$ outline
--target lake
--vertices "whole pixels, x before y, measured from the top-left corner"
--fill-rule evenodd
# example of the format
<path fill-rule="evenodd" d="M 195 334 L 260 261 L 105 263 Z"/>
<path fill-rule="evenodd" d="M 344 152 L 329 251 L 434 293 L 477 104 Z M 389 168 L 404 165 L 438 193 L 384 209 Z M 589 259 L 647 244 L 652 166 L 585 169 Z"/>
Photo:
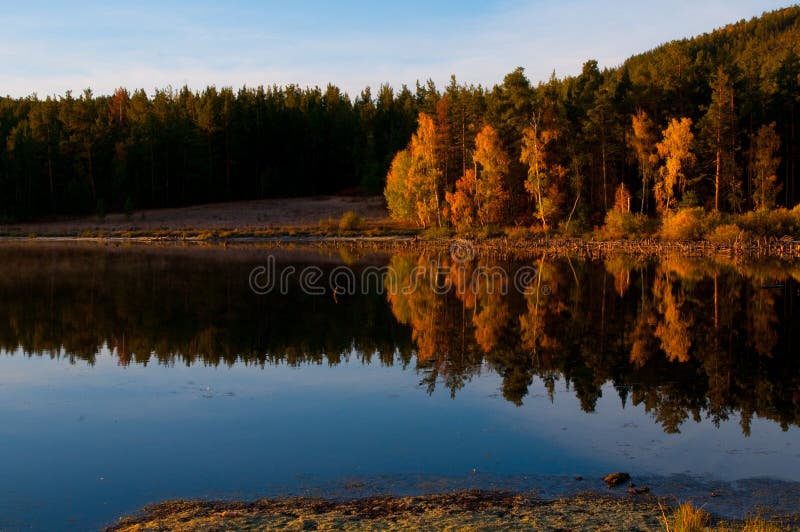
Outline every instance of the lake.
<path fill-rule="evenodd" d="M 697 498 L 713 511 L 735 515 L 760 503 L 795 511 L 800 507 L 800 264 L 768 259 L 609 256 L 605 258 L 484 256 L 463 242 L 447 251 L 368 251 L 354 247 L 11 243 L 0 244 L 0 525 L 0 530 L 97 528 L 144 505 L 172 498 L 247 498 L 290 495 L 350 497 L 380 493 L 414 494 L 474 487 L 537 491 L 547 496 L 605 487 L 598 478 L 611 471 L 626 471 L 658 493 Z"/>

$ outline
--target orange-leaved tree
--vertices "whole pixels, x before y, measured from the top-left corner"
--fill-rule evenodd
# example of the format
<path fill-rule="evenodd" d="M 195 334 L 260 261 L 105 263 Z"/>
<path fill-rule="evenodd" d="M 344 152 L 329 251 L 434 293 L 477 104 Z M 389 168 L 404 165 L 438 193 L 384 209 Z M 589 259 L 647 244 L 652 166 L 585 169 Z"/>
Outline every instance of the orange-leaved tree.
<path fill-rule="evenodd" d="M 418 129 L 413 135 L 407 148 L 396 155 L 387 177 L 387 183 L 384 193 L 392 218 L 417 222 L 422 227 L 441 225 L 440 184 L 442 173 L 439 163 L 436 126 L 433 120 L 426 113 L 420 113 L 418 119 Z"/>
<path fill-rule="evenodd" d="M 496 130 L 491 126 L 486 124 L 476 137 L 474 159 L 476 166 L 479 170 L 476 183 L 476 205 L 477 217 L 481 224 L 493 224 L 502 222 L 505 213 L 508 200 L 508 194 L 504 182 L 508 173 L 510 161 Z"/>
<path fill-rule="evenodd" d="M 657 151 L 664 164 L 659 170 L 658 177 L 654 185 L 654 193 L 658 210 L 662 213 L 668 212 L 675 202 L 675 189 L 676 185 L 682 196 L 686 192 L 689 180 L 687 175 L 697 160 L 692 150 L 694 137 L 691 118 L 681 118 L 680 120 L 672 119 L 667 127 L 662 133 L 663 137 L 662 141 L 656 144 Z"/>
<path fill-rule="evenodd" d="M 614 210 L 625 213 L 630 212 L 631 208 L 631 202 L 632 196 L 623 183 L 622 183 L 616 188 L 615 195 Z"/>
<path fill-rule="evenodd" d="M 409 221 L 416 219 L 416 210 L 415 206 L 411 201 L 408 191 L 408 176 L 411 166 L 411 151 L 407 148 L 398 152 L 393 159 L 387 176 L 384 194 L 389 211 L 390 217 L 397 220 L 405 220 Z"/>
<path fill-rule="evenodd" d="M 456 182 L 456 188 L 454 192 L 446 192 L 445 197 L 449 207 L 449 214 L 451 222 L 456 228 L 467 228 L 473 226 L 476 220 L 476 208 L 475 204 L 476 184 L 475 172 L 470 169 Z"/>
<path fill-rule="evenodd" d="M 528 166 L 528 176 L 525 182 L 525 188 L 533 197 L 536 203 L 537 215 L 544 229 L 548 230 L 548 219 L 558 210 L 559 192 L 559 186 L 566 175 L 566 170 L 563 166 L 553 163 L 549 160 L 548 145 L 558 138 L 559 132 L 556 128 L 541 128 L 535 115 L 530 125 L 523 130 L 522 145 L 520 161 Z"/>
<path fill-rule="evenodd" d="M 644 213 L 646 208 L 647 188 L 649 183 L 653 180 L 656 166 L 658 162 L 658 156 L 656 148 L 657 132 L 655 125 L 644 110 L 639 110 L 636 114 L 632 116 L 632 125 L 633 135 L 629 137 L 629 144 L 634 150 L 639 167 L 642 184 L 642 191 L 640 212 Z"/>

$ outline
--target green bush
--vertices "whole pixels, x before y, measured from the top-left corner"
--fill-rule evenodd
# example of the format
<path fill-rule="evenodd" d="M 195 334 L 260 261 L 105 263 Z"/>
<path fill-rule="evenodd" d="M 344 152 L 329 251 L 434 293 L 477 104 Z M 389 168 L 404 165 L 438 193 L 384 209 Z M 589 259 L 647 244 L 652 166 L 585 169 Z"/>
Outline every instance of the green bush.
<path fill-rule="evenodd" d="M 783 208 L 773 210 L 753 211 L 740 215 L 737 220 L 738 225 L 757 236 L 764 237 L 782 237 L 788 235 L 794 237 L 800 236 L 800 209 L 797 207 L 791 210 Z"/>
<path fill-rule="evenodd" d="M 420 235 L 423 238 L 428 239 L 432 239 L 449 238 L 455 233 L 452 229 L 448 227 L 432 227 L 423 231 Z"/>
<path fill-rule="evenodd" d="M 351 231 L 356 231 L 364 228 L 365 224 L 364 219 L 357 213 L 353 211 L 347 211 L 342 216 L 339 222 L 338 227 L 340 232 Z"/>
<path fill-rule="evenodd" d="M 489 238 L 502 235 L 502 230 L 498 226 L 491 224 L 487 225 L 481 226 L 475 229 L 475 235 L 479 238 Z"/>
<path fill-rule="evenodd" d="M 690 190 L 685 193 L 678 204 L 678 209 L 688 209 L 698 207 L 701 205 L 700 199 L 696 193 L 696 192 Z"/>
<path fill-rule="evenodd" d="M 507 239 L 512 240 L 523 240 L 533 238 L 533 234 L 529 228 L 524 226 L 504 227 L 503 231 Z"/>
<path fill-rule="evenodd" d="M 704 209 L 700 207 L 680 209 L 676 212 L 671 214 L 667 214 L 662 221 L 662 225 L 660 234 L 663 239 L 676 241 L 683 240 L 700 240 L 708 231 L 710 224 L 706 217 Z"/>
<path fill-rule="evenodd" d="M 705 237 L 712 243 L 723 245 L 732 245 L 738 241 L 747 239 L 747 234 L 737 225 L 733 223 L 718 225 Z"/>
<path fill-rule="evenodd" d="M 642 237 L 647 233 L 649 222 L 647 216 L 639 213 L 624 212 L 616 209 L 611 209 L 606 215 L 605 220 L 605 224 L 600 231 L 601 238 L 611 239 L 632 238 Z"/>

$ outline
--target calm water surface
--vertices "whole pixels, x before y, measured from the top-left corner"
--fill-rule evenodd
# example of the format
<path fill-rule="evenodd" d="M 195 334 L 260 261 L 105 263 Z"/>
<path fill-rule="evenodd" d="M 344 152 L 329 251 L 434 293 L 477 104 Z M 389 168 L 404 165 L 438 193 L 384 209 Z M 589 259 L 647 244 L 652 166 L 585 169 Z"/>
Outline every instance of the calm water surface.
<path fill-rule="evenodd" d="M 653 261 L 621 257 L 588 262 L 571 259 L 494 260 L 439 254 L 366 255 L 310 249 L 203 248 L 5 244 L 0 251 L 0 529 L 92 529 L 149 503 L 177 497 L 248 497 L 296 494 L 355 496 L 377 493 L 419 493 L 467 487 L 537 489 L 546 494 L 601 487 L 596 477 L 622 469 L 663 492 L 702 497 L 715 488 L 723 495 L 712 501 L 720 511 L 764 501 L 792 511 L 800 500 L 800 356 L 800 265 L 769 260 L 743 262 L 669 257 Z M 296 275 L 266 295 L 253 293 L 250 281 L 254 266 L 268 273 L 317 267 L 325 279 L 345 264 L 359 281 L 369 268 L 390 266 L 390 282 L 344 293 L 309 294 Z M 476 271 L 505 272 L 506 278 L 474 275 Z"/>

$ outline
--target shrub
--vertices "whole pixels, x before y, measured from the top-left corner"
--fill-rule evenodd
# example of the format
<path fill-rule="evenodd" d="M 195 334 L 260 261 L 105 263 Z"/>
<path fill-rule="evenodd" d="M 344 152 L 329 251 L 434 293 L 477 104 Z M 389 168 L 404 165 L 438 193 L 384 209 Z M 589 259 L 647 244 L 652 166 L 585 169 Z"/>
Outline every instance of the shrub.
<path fill-rule="evenodd" d="M 353 211 L 347 211 L 342 216 L 339 222 L 338 227 L 340 232 L 361 230 L 365 224 L 364 219 L 357 213 Z"/>
<path fill-rule="evenodd" d="M 791 210 L 783 208 L 772 210 L 751 211 L 739 216 L 738 223 L 741 227 L 749 231 L 758 236 L 762 236 L 767 237 L 771 236 L 780 238 L 787 235 L 795 237 L 800 236 L 800 210 L 796 207 Z"/>
<path fill-rule="evenodd" d="M 733 223 L 729 223 L 716 226 L 707 236 L 707 238 L 710 242 L 722 245 L 732 245 L 738 241 L 746 239 L 746 233 L 737 225 Z"/>
<path fill-rule="evenodd" d="M 662 220 L 661 237 L 667 240 L 697 240 L 702 239 L 703 235 L 707 232 L 708 224 L 705 218 L 705 212 L 703 208 L 697 207 L 678 210 L 675 214 L 669 214 Z"/>
<path fill-rule="evenodd" d="M 635 237 L 641 236 L 647 232 L 648 220 L 647 216 L 639 213 L 624 212 L 616 209 L 612 209 L 606 215 L 605 220 L 605 224 L 600 231 L 601 238 L 615 239 Z"/>
<path fill-rule="evenodd" d="M 448 227 L 432 227 L 425 230 L 421 233 L 422 238 L 428 239 L 432 239 L 449 238 L 453 235 L 453 230 Z"/>
<path fill-rule="evenodd" d="M 785 529 L 756 517 L 757 518 L 749 518 L 745 520 L 744 527 L 742 528 L 742 532 L 780 532 Z"/>
<path fill-rule="evenodd" d="M 488 238 L 501 235 L 502 233 L 501 229 L 497 226 L 492 224 L 488 224 L 479 227 L 475 229 L 475 235 L 479 238 Z"/>
<path fill-rule="evenodd" d="M 689 503 L 684 503 L 675 509 L 671 517 L 671 522 L 664 516 L 664 522 L 665 530 L 672 532 L 704 532 L 710 520 L 710 515 L 702 509 L 695 508 Z"/>
<path fill-rule="evenodd" d="M 504 232 L 506 237 L 510 240 L 520 240 L 529 239 L 533 237 L 533 235 L 529 228 L 524 226 L 516 226 L 512 227 L 508 227 L 504 228 Z"/>
<path fill-rule="evenodd" d="M 701 204 L 700 199 L 696 193 L 696 192 L 690 190 L 685 193 L 678 204 L 679 209 L 686 209 L 698 207 Z"/>
<path fill-rule="evenodd" d="M 742 523 L 718 523 L 710 525 L 711 515 L 701 508 L 696 508 L 690 503 L 683 503 L 672 511 L 671 515 L 667 516 L 664 507 L 659 503 L 662 515 L 661 522 L 664 532 L 778 532 L 789 529 L 757 517 L 749 517 Z"/>
<path fill-rule="evenodd" d="M 459 235 L 466 236 L 471 236 L 477 231 L 477 227 L 472 225 L 460 224 L 456 226 L 451 226 L 452 232 Z"/>

